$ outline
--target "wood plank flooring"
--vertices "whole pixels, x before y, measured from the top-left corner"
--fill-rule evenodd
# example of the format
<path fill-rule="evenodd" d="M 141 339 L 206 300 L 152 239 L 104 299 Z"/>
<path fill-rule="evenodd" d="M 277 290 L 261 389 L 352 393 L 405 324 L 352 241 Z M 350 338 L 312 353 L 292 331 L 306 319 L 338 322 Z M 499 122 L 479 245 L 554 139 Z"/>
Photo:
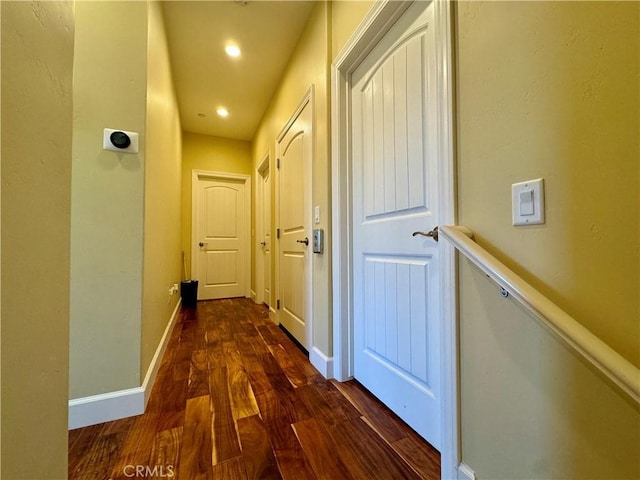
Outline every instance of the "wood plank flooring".
<path fill-rule="evenodd" d="M 438 453 L 355 381 L 341 383 L 324 379 L 310 363 L 303 352 L 268 317 L 267 310 L 246 298 L 200 302 L 196 309 L 183 309 L 173 331 L 145 415 L 69 431 L 69 479 L 168 478 L 186 480 L 209 479 L 382 479 L 440 479 L 440 459 Z"/>

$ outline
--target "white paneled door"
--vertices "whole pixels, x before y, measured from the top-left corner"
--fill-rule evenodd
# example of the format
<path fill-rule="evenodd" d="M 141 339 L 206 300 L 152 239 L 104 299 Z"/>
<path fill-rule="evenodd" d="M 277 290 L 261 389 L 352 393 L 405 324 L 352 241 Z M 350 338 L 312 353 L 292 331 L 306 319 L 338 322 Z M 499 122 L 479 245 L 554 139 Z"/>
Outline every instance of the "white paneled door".
<path fill-rule="evenodd" d="M 193 247 L 195 263 L 193 270 L 199 283 L 198 288 L 198 299 L 203 300 L 246 296 L 248 291 L 249 244 L 248 239 L 250 198 L 247 185 L 248 177 L 239 178 L 202 175 L 194 176 L 194 243 Z"/>
<path fill-rule="evenodd" d="M 308 350 L 310 346 L 309 338 L 311 254 L 311 215 L 310 174 L 312 150 L 312 121 L 311 100 L 309 96 L 290 120 L 277 141 L 279 213 L 278 217 L 279 239 L 278 259 L 279 263 L 279 278 L 278 293 L 279 305 L 278 318 L 280 323 Z"/>
<path fill-rule="evenodd" d="M 351 87 L 352 114 L 353 202 L 354 373 L 356 378 L 436 448 L 440 448 L 439 260 L 437 243 L 429 238 L 411 235 L 416 231 L 428 231 L 437 225 L 438 176 L 436 157 L 436 113 L 433 3 L 414 2 L 353 73 Z"/>
<path fill-rule="evenodd" d="M 268 165 L 266 169 L 260 172 L 261 177 L 258 181 L 262 182 L 261 188 L 262 200 L 262 221 L 263 239 L 261 243 L 263 259 L 263 301 L 268 305 L 272 305 L 271 294 L 271 232 L 271 178 Z"/>

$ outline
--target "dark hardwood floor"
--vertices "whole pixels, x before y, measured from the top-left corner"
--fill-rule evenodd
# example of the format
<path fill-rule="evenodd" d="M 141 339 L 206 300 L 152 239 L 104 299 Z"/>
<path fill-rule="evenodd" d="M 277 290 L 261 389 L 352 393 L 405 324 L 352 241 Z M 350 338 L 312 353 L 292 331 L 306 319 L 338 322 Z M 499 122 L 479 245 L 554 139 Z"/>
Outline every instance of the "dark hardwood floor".
<path fill-rule="evenodd" d="M 69 431 L 69 479 L 88 479 L 167 478 L 185 480 L 210 479 L 440 479 L 440 459 L 438 453 L 355 381 L 342 383 L 324 379 L 283 331 L 269 320 L 267 310 L 247 299 L 199 302 L 196 309 L 183 309 L 173 332 L 144 415 Z"/>

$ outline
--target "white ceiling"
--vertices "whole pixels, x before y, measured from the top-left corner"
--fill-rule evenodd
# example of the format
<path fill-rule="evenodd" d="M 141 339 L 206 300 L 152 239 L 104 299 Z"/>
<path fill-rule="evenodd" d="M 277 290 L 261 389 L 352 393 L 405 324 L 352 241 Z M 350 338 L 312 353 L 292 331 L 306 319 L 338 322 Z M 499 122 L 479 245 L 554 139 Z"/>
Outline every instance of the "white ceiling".
<path fill-rule="evenodd" d="M 176 0 L 163 2 L 163 7 L 173 74 L 183 129 L 190 132 L 243 140 L 251 140 L 283 74 L 285 68 L 313 7 L 314 1 L 252 1 L 246 2 L 213 0 L 209 1 L 187 1 Z M 240 58 L 230 58 L 223 49 L 230 41 L 238 45 L 242 51 Z M 215 111 L 220 105 L 226 107 L 229 112 L 228 118 L 220 118 Z"/>

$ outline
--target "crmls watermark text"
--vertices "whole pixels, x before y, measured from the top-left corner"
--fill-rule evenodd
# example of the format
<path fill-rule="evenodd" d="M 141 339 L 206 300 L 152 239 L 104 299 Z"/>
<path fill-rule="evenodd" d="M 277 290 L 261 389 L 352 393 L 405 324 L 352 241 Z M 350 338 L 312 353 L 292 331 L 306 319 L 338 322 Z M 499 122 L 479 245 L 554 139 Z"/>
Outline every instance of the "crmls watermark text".
<path fill-rule="evenodd" d="M 175 469 L 173 465 L 160 466 L 158 465 L 153 466 L 145 465 L 126 465 L 123 469 L 124 477 L 133 478 L 171 478 L 175 476 Z"/>

